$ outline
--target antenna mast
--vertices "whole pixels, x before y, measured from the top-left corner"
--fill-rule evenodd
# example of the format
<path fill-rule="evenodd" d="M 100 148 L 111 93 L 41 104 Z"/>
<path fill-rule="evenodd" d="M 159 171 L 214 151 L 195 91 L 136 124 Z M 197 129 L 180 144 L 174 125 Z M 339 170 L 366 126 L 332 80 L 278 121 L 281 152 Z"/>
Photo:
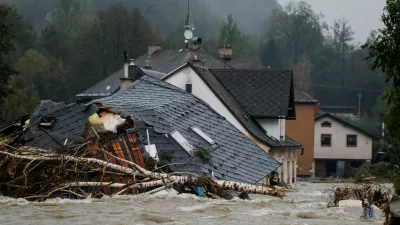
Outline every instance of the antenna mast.
<path fill-rule="evenodd" d="M 190 7 L 190 3 L 189 1 L 191 0 L 188 0 L 188 2 L 187 7 L 188 5 L 187 18 L 185 24 L 185 29 L 188 30 L 190 29 L 189 24 Z M 188 40 L 186 41 L 185 42 L 185 48 L 187 49 L 189 48 L 189 44 Z"/>

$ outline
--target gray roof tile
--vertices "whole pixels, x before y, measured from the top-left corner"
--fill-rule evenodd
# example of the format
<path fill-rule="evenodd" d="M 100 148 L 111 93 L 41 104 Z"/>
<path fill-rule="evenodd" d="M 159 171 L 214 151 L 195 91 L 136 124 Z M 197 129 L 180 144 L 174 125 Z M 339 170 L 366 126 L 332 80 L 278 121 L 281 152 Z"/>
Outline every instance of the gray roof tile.
<path fill-rule="evenodd" d="M 141 113 L 148 112 L 148 116 L 139 116 L 148 124 L 154 124 L 154 131 L 158 133 L 168 133 L 176 129 L 194 145 L 201 146 L 212 153 L 213 167 L 201 163 L 196 159 L 191 159 L 182 166 L 174 166 L 175 170 L 189 171 L 199 173 L 209 173 L 210 170 L 214 170 L 217 178 L 249 183 L 256 183 L 279 166 L 279 163 L 255 144 L 226 120 L 210 108 L 206 103 L 176 87 L 149 76 L 145 76 L 127 88 L 109 97 L 92 101 L 115 109 L 126 115 L 136 115 L 137 110 Z M 197 126 L 205 132 L 220 145 L 214 151 L 209 144 L 195 133 L 189 129 L 193 125 Z M 186 161 L 189 156 L 186 152 L 186 158 L 179 159 L 175 158 L 174 161 L 179 162 Z M 158 124 L 157 120 L 165 122 Z M 181 114 L 182 110 L 186 113 Z M 144 112 L 143 109 L 149 109 Z M 221 174 L 225 174 L 223 178 Z M 221 163 L 223 167 L 219 166 Z"/>

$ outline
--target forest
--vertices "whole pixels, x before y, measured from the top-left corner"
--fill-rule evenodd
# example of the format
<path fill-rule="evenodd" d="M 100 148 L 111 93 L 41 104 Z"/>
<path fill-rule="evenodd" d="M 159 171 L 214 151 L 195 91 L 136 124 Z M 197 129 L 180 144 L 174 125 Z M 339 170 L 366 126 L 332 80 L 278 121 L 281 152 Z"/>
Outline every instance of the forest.
<path fill-rule="evenodd" d="M 29 114 L 42 98 L 57 101 L 74 102 L 76 94 L 102 79 L 122 66 L 124 49 L 128 51 L 131 57 L 136 57 L 145 53 L 149 43 L 161 43 L 164 49 L 180 49 L 184 46 L 183 25 L 187 11 L 187 2 L 179 0 L 123 0 L 119 1 L 105 0 L 0 0 L 0 31 L 8 30 L 14 41 L 0 45 L 0 75 L 1 84 L 0 99 L 0 125 Z M 196 36 L 203 37 L 203 48 L 208 52 L 216 55 L 218 46 L 232 46 L 234 50 L 233 57 L 254 60 L 270 68 L 279 68 L 292 69 L 294 73 L 295 85 L 319 100 L 322 106 L 357 106 L 361 94 L 360 110 L 361 114 L 360 125 L 371 132 L 378 135 L 380 131 L 381 114 L 387 106 L 381 99 L 385 88 L 385 77 L 382 72 L 372 70 L 372 60 L 367 58 L 369 52 L 354 40 L 354 33 L 346 18 L 337 18 L 332 24 L 328 24 L 323 15 L 313 11 L 310 5 L 303 1 L 291 2 L 283 6 L 279 5 L 276 0 L 254 0 L 251 4 L 238 0 L 191 0 L 190 13 Z M 364 43 L 368 43 L 375 39 L 375 34 L 372 30 L 371 35 Z"/>

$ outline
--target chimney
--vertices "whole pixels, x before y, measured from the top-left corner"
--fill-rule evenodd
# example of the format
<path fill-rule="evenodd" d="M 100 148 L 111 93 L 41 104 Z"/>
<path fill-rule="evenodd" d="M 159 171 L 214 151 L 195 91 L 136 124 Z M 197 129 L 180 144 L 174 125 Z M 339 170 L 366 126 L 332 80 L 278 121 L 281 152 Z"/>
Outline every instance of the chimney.
<path fill-rule="evenodd" d="M 131 78 L 127 78 L 123 77 L 124 78 L 120 78 L 120 89 L 124 89 L 125 88 L 134 82 L 133 81 Z"/>
<path fill-rule="evenodd" d="M 231 46 L 230 48 L 229 46 L 227 47 L 222 47 L 218 49 L 219 55 L 220 53 L 220 58 L 224 60 L 228 60 L 232 59 L 233 50 Z"/>
<path fill-rule="evenodd" d="M 192 50 L 196 50 L 200 49 L 202 42 L 202 38 L 198 37 L 194 37 L 192 40 Z"/>
<path fill-rule="evenodd" d="M 133 83 L 136 79 L 135 76 L 138 70 L 138 66 L 133 63 L 133 59 L 128 66 L 128 70 L 129 74 L 128 79 L 129 77 L 132 81 Z"/>
<path fill-rule="evenodd" d="M 133 78 L 133 77 L 135 74 L 138 68 L 138 66 L 134 64 L 134 60 L 132 59 L 125 59 L 124 62 L 124 78 Z"/>
<path fill-rule="evenodd" d="M 143 67 L 144 69 L 151 70 L 152 68 L 151 64 L 150 63 L 150 57 L 145 61 L 145 65 Z"/>
<path fill-rule="evenodd" d="M 149 45 L 148 48 L 148 56 L 149 56 L 153 55 L 156 51 L 161 50 L 162 50 L 160 45 L 159 44 L 155 44 L 153 45 Z"/>

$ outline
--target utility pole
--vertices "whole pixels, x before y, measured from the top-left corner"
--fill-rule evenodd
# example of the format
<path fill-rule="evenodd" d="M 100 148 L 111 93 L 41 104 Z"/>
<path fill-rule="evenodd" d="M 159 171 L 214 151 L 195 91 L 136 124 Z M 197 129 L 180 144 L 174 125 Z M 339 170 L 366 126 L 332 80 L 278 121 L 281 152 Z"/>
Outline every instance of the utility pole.
<path fill-rule="evenodd" d="M 361 117 L 361 101 L 362 95 L 360 91 L 358 94 L 358 115 L 360 119 Z"/>

